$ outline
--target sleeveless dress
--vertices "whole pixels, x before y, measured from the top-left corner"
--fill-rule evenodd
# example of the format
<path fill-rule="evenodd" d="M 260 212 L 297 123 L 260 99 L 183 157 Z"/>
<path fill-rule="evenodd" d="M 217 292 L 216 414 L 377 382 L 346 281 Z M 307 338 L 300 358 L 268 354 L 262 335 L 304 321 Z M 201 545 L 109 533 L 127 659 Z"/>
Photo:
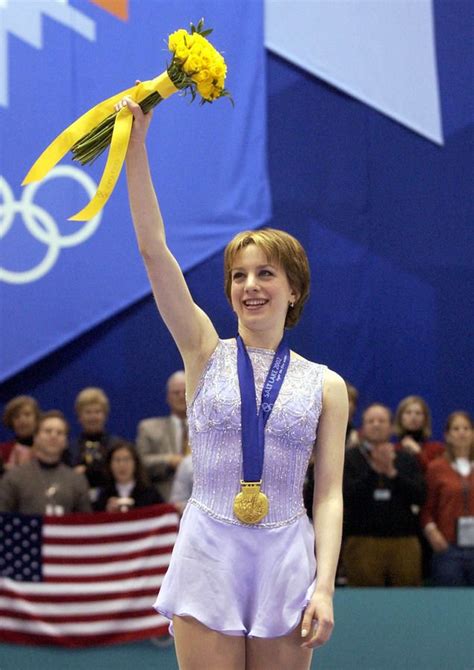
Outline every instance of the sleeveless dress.
<path fill-rule="evenodd" d="M 316 570 L 313 527 L 307 516 L 302 497 L 304 479 L 314 444 L 322 403 L 322 385 L 325 366 L 313 363 L 291 354 L 288 370 L 276 402 L 265 429 L 265 447 L 262 488 L 269 500 L 269 514 L 255 526 L 242 523 L 233 515 L 233 501 L 240 489 L 242 470 L 240 395 L 237 371 L 237 348 L 235 340 L 220 340 L 208 363 L 188 408 L 188 421 L 194 473 L 193 492 L 183 515 L 180 529 L 169 566 L 154 606 L 157 611 L 170 619 L 175 615 L 185 615 L 193 617 L 209 628 L 227 634 L 269 638 L 288 634 L 299 624 L 302 612 L 312 595 Z M 259 404 L 263 386 L 274 355 L 273 351 L 248 347 L 254 371 L 257 399 Z"/>

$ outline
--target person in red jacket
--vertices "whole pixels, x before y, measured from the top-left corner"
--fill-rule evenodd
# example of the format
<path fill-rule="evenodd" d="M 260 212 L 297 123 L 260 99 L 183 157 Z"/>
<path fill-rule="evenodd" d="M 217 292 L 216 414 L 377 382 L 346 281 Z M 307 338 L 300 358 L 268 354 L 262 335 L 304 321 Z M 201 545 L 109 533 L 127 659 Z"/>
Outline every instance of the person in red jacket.
<path fill-rule="evenodd" d="M 5 471 L 29 461 L 32 456 L 31 448 L 33 443 L 33 438 L 37 427 L 41 412 L 38 404 L 35 398 L 25 395 L 21 395 L 13 398 L 5 405 L 3 416 L 3 424 L 13 432 L 13 438 L 6 442 L 0 443 L 0 471 L 4 469 Z"/>
<path fill-rule="evenodd" d="M 474 439 L 473 420 L 467 412 L 457 410 L 448 417 L 445 430 L 446 450 L 445 455 L 433 460 L 428 467 L 426 478 L 428 491 L 426 501 L 421 514 L 421 520 L 425 535 L 433 550 L 432 567 L 432 583 L 437 586 L 474 586 Z"/>
<path fill-rule="evenodd" d="M 425 472 L 428 465 L 433 459 L 444 453 L 444 446 L 441 442 L 431 441 L 431 412 L 423 397 L 412 395 L 401 400 L 396 411 L 394 423 L 394 431 L 398 438 L 396 449 L 403 449 L 416 457 L 421 468 Z"/>

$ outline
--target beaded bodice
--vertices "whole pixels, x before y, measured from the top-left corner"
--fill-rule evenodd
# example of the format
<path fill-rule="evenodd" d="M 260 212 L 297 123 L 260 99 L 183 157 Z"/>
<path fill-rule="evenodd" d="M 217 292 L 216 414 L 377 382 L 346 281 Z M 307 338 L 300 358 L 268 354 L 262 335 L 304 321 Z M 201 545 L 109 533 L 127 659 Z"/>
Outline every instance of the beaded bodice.
<path fill-rule="evenodd" d="M 227 522 L 243 525 L 233 514 L 233 501 L 239 490 L 242 477 L 241 424 L 241 408 L 237 366 L 237 349 L 235 340 L 220 340 L 208 363 L 188 408 L 189 433 L 191 442 L 194 476 L 193 493 L 190 501 L 212 516 Z M 265 449 L 262 488 L 269 500 L 269 514 L 256 527 L 270 527 L 286 525 L 305 512 L 302 497 L 304 479 L 314 443 L 322 404 L 322 385 L 325 366 L 310 362 L 292 353 L 288 370 L 276 402 L 265 429 Z M 274 352 L 249 347 L 248 351 L 253 365 L 258 405 Z"/>

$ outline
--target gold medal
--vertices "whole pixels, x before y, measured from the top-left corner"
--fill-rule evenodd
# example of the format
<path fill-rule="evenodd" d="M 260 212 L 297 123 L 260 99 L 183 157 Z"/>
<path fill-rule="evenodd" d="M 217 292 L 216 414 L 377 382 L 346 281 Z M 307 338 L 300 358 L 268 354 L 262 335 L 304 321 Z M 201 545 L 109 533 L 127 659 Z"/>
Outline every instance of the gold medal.
<path fill-rule="evenodd" d="M 233 510 L 236 517 L 244 523 L 251 524 L 256 524 L 267 515 L 269 507 L 268 497 L 259 490 L 263 481 L 253 482 L 246 482 L 241 479 L 241 492 L 237 494 L 234 500 Z"/>

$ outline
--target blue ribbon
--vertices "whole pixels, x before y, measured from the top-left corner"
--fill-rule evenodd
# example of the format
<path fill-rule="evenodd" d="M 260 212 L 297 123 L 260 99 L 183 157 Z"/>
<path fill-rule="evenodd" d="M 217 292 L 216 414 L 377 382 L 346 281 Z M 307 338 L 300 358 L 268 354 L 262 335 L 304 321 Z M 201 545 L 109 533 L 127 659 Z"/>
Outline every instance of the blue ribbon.
<path fill-rule="evenodd" d="M 281 341 L 276 351 L 263 387 L 260 407 L 257 414 L 257 408 L 254 376 L 252 363 L 242 338 L 238 334 L 237 338 L 237 367 L 241 399 L 241 428 L 242 438 L 243 472 L 244 482 L 256 482 L 262 479 L 265 437 L 264 435 L 265 427 L 281 388 L 290 362 L 290 350 L 284 337 Z"/>

